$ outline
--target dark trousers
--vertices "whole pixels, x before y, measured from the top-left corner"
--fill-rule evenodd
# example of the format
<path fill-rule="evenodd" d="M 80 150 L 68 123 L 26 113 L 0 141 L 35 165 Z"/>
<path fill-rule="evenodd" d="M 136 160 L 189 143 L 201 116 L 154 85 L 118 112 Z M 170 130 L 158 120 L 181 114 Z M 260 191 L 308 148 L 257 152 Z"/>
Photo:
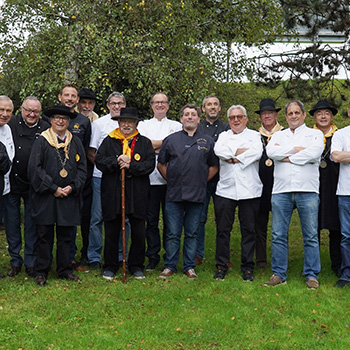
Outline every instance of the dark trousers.
<path fill-rule="evenodd" d="M 255 230 L 256 236 L 256 248 L 255 246 L 256 262 L 257 264 L 262 263 L 267 263 L 267 254 L 266 250 L 267 234 L 267 230 L 269 218 L 269 213 L 271 212 L 267 211 L 259 210 L 256 220 Z"/>
<path fill-rule="evenodd" d="M 254 270 L 255 231 L 255 223 L 259 207 L 260 198 L 256 198 L 238 201 L 222 197 L 216 195 L 214 199 L 214 206 L 216 218 L 217 233 L 216 242 L 216 265 L 224 270 L 227 270 L 227 264 L 230 259 L 230 235 L 234 221 L 236 208 L 238 205 L 238 215 L 240 224 L 241 236 L 241 272 Z"/>
<path fill-rule="evenodd" d="M 164 219 L 164 212 L 166 189 L 167 185 L 151 185 L 150 188 L 148 203 L 147 216 L 147 223 L 146 232 L 147 248 L 146 255 L 150 261 L 152 261 L 157 264 L 160 260 L 159 253 L 161 249 L 161 240 L 159 226 L 160 206 L 162 206 L 163 220 L 163 247 L 165 247 L 166 234 L 167 230 L 166 223 Z"/>
<path fill-rule="evenodd" d="M 128 268 L 131 274 L 137 271 L 143 271 L 145 256 L 145 221 L 142 219 L 136 218 L 131 215 L 128 215 L 131 228 L 131 244 L 128 259 Z M 109 270 L 116 274 L 119 266 L 118 252 L 119 250 L 119 239 L 122 221 L 119 215 L 116 220 L 104 221 L 105 233 L 104 260 L 104 269 Z"/>
<path fill-rule="evenodd" d="M 36 225 L 36 229 L 38 238 L 35 246 L 36 262 L 35 268 L 36 272 L 36 275 L 42 275 L 47 276 L 50 269 L 51 263 L 52 248 L 54 244 L 55 226 L 54 224 L 52 225 Z M 56 254 L 57 274 L 61 277 L 72 272 L 72 270 L 69 266 L 70 262 L 70 257 L 69 259 L 70 251 L 71 237 L 74 231 L 74 226 L 60 226 L 56 225 L 56 231 L 57 249 Z"/>
<path fill-rule="evenodd" d="M 87 253 L 89 241 L 89 237 L 90 223 L 91 215 L 86 215 L 88 216 L 82 216 L 81 225 L 82 244 L 83 243 L 81 250 L 81 258 L 85 258 L 87 261 Z"/>
<path fill-rule="evenodd" d="M 334 272 L 340 271 L 342 259 L 341 254 L 341 238 L 342 240 L 341 231 L 339 230 L 329 230 L 329 250 L 331 263 L 331 267 Z M 321 238 L 320 234 L 320 230 L 318 230 L 318 236 L 319 244 Z"/>

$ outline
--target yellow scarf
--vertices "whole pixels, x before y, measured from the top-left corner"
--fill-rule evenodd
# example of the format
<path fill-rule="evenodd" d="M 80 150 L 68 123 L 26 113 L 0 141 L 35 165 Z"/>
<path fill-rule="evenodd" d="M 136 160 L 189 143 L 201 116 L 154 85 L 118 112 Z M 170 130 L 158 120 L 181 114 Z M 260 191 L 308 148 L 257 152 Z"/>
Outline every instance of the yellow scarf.
<path fill-rule="evenodd" d="M 337 126 L 332 123 L 331 124 L 331 128 L 329 132 L 324 135 L 324 145 L 326 145 L 327 138 L 332 137 L 335 132 L 336 131 L 338 130 Z M 315 123 L 313 127 L 314 129 L 318 129 Z"/>
<path fill-rule="evenodd" d="M 52 129 L 53 128 L 50 128 L 41 133 L 41 134 L 47 141 L 49 144 L 57 149 L 62 148 L 64 148 L 65 157 L 69 160 L 68 151 L 68 147 L 72 139 L 72 135 L 67 129 L 66 132 L 66 138 L 64 142 L 59 143 L 58 140 L 57 136 Z"/>
<path fill-rule="evenodd" d="M 117 139 L 122 140 L 123 144 L 123 153 L 131 158 L 131 150 L 127 141 L 131 139 L 139 133 L 138 130 L 134 130 L 136 131 L 131 135 L 126 138 L 125 137 L 122 133 L 121 133 L 119 128 L 118 128 L 109 133 L 109 137 Z"/>
<path fill-rule="evenodd" d="M 259 129 L 260 134 L 266 137 L 267 137 L 267 144 L 274 133 L 283 129 L 283 126 L 282 126 L 277 122 L 274 128 L 269 133 L 262 125 Z"/>

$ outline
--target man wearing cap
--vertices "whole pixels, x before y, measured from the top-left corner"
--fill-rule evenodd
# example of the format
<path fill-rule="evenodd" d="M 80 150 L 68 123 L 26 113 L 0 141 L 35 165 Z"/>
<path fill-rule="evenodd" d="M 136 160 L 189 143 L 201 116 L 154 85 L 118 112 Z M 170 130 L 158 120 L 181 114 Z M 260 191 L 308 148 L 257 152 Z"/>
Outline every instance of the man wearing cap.
<path fill-rule="evenodd" d="M 273 273 L 269 281 L 265 282 L 265 286 L 275 286 L 286 282 L 288 265 L 288 234 L 290 221 L 294 208 L 297 208 L 300 220 L 304 246 L 304 274 L 308 288 L 315 289 L 319 287 L 318 276 L 321 268 L 319 247 L 317 233 L 317 222 L 319 202 L 319 163 L 324 148 L 323 135 L 321 131 L 306 127 L 305 122 L 306 114 L 303 103 L 299 101 L 290 101 L 285 108 L 285 115 L 289 128 L 275 133 L 271 138 L 266 148 L 267 156 L 274 161 L 274 180 L 271 199 L 272 215 L 272 252 L 271 265 Z"/>
<path fill-rule="evenodd" d="M 229 124 L 219 119 L 219 115 L 221 110 L 221 105 L 219 99 L 213 95 L 208 95 L 203 99 L 202 106 L 202 111 L 205 115 L 203 119 L 198 126 L 199 131 L 212 137 L 215 143 L 220 135 L 219 134 L 230 129 Z M 218 172 L 207 184 L 207 188 L 206 197 L 201 216 L 200 224 L 198 232 L 197 240 L 196 261 L 196 265 L 200 265 L 204 257 L 205 245 L 205 225 L 207 221 L 208 210 L 210 199 L 214 197 L 219 176 Z"/>
<path fill-rule="evenodd" d="M 337 109 L 332 106 L 325 100 L 320 100 L 309 113 L 314 118 L 315 122 L 314 128 L 322 131 L 324 136 L 324 150 L 322 154 L 319 170 L 320 178 L 320 200 L 318 220 L 318 237 L 320 243 L 320 231 L 323 229 L 329 229 L 329 248 L 331 263 L 331 267 L 335 274 L 340 278 L 341 258 L 341 236 L 339 216 L 338 205 L 338 199 L 336 195 L 339 173 L 339 163 L 333 162 L 330 156 L 331 145 L 332 137 L 338 128 L 332 122 L 334 117 L 337 113 Z"/>
<path fill-rule="evenodd" d="M 338 201 L 339 215 L 341 227 L 341 233 L 342 237 L 341 242 L 341 264 L 340 277 L 334 286 L 337 287 L 342 288 L 346 286 L 350 286 L 350 125 L 334 133 L 331 145 L 331 158 L 335 163 L 340 163 L 339 172 L 339 176 L 336 193 L 338 197 Z"/>
<path fill-rule="evenodd" d="M 95 163 L 98 169 L 102 171 L 101 192 L 102 211 L 103 215 L 105 231 L 103 278 L 112 280 L 119 267 L 118 254 L 119 238 L 122 221 L 121 192 L 121 172 L 125 170 L 125 213 L 129 219 L 131 227 L 131 245 L 128 260 L 128 269 L 133 276 L 138 279 L 146 278 L 143 272 L 145 255 L 145 226 L 149 189 L 149 174 L 154 170 L 155 156 L 151 141 L 138 133 L 137 126 L 139 121 L 136 108 L 122 108 L 119 115 L 114 117 L 119 123 L 119 127 L 109 133 L 100 146 L 95 158 Z"/>
<path fill-rule="evenodd" d="M 264 269 L 267 267 L 267 261 L 266 246 L 268 222 L 269 218 L 269 213 L 271 210 L 271 195 L 273 184 L 273 179 L 274 163 L 266 154 L 266 147 L 272 136 L 275 132 L 284 129 L 277 121 L 278 113 L 282 108 L 276 108 L 274 100 L 268 98 L 261 100 L 259 108 L 255 113 L 259 114 L 261 121 L 261 126 L 259 129 L 261 136 L 261 140 L 263 144 L 263 153 L 259 163 L 259 175 L 263 185 L 263 189 L 260 201 L 260 205 L 255 227 L 256 239 L 256 245 L 255 250 L 257 267 Z"/>
<path fill-rule="evenodd" d="M 148 259 L 148 263 L 145 270 L 151 271 L 155 269 L 160 260 L 159 254 L 161 247 L 161 239 L 159 231 L 159 223 L 160 207 L 162 207 L 163 217 L 163 245 L 165 248 L 166 233 L 167 229 L 164 217 L 164 212 L 166 189 L 166 180 L 162 177 L 157 168 L 157 161 L 160 148 L 165 137 L 173 133 L 182 129 L 181 123 L 167 118 L 167 113 L 169 110 L 170 104 L 168 96 L 164 93 L 158 92 L 151 97 L 150 103 L 153 114 L 153 118 L 140 122 L 138 126 L 139 132 L 150 139 L 154 148 L 156 155 L 156 165 L 154 170 L 150 175 L 150 193 L 148 201 L 147 220 L 146 234 L 147 246 L 146 255 Z"/>
<path fill-rule="evenodd" d="M 86 159 L 84 149 L 80 139 L 68 131 L 70 120 L 76 118 L 76 113 L 71 111 L 69 107 L 58 105 L 46 111 L 45 115 L 51 119 L 51 127 L 42 133 L 40 137 L 34 142 L 28 165 L 28 175 L 31 185 L 31 202 L 32 216 L 36 223 L 36 229 L 38 237 L 35 248 L 36 254 L 35 281 L 40 287 L 45 285 L 50 266 L 55 227 L 56 225 L 57 251 L 56 255 L 57 265 L 57 272 L 60 278 L 76 281 L 79 281 L 79 277 L 72 273 L 69 256 L 71 239 L 75 226 L 80 225 L 82 198 L 81 196 L 86 176 Z"/>
<path fill-rule="evenodd" d="M 181 241 L 182 230 L 184 229 L 183 264 L 183 272 L 188 278 L 192 279 L 197 277 L 194 267 L 197 242 L 197 234 L 202 210 L 206 195 L 207 182 L 218 172 L 218 161 L 214 153 L 214 140 L 209 136 L 197 131 L 201 112 L 197 105 L 187 104 L 180 109 L 180 120 L 183 126 L 183 130 L 172 134 L 164 139 L 158 158 L 158 169 L 167 182 L 167 188 L 165 210 L 165 218 L 168 230 L 165 244 L 166 248 L 165 268 L 159 276 L 161 278 L 167 278 L 177 271 Z"/>
<path fill-rule="evenodd" d="M 78 94 L 79 99 L 78 103 L 76 107 L 76 111 L 89 118 L 89 119 L 91 123 L 94 121 L 99 118 L 98 114 L 94 112 L 94 108 L 96 103 L 96 95 L 94 91 L 92 89 L 88 88 L 81 88 Z"/>
<path fill-rule="evenodd" d="M 9 126 L 7 125 L 11 118 L 13 110 L 13 102 L 9 97 L 4 95 L 0 95 L 0 207 L 4 206 L 3 200 L 3 196 L 7 195 L 10 191 L 10 183 L 9 178 L 11 163 L 15 153 L 13 140 L 11 130 Z M 0 278 L 6 277 L 0 273 Z"/>
<path fill-rule="evenodd" d="M 216 264 L 217 270 L 214 276 L 215 280 L 224 280 L 228 269 L 227 264 L 230 257 L 230 236 L 237 206 L 241 232 L 241 269 L 244 282 L 253 282 L 254 275 L 255 222 L 259 207 L 260 198 L 263 186 L 259 177 L 258 168 L 263 149 L 259 133 L 246 127 L 248 120 L 246 109 L 240 105 L 232 105 L 227 112 L 227 116 L 231 130 L 221 133 L 215 145 L 214 151 L 220 160 L 220 177 L 217 187 L 214 202 L 217 232 L 216 243 Z"/>
<path fill-rule="evenodd" d="M 34 248 L 36 236 L 35 224 L 32 219 L 31 215 L 30 194 L 29 196 L 30 184 L 27 174 L 28 163 L 32 147 L 34 142 L 40 135 L 44 131 L 50 127 L 50 124 L 40 118 L 41 110 L 41 104 L 37 97 L 33 96 L 29 96 L 24 99 L 20 108 L 21 113 L 12 117 L 8 124 L 11 128 L 15 149 L 15 155 L 11 169 L 10 178 L 11 192 L 6 196 L 5 217 L 5 226 L 8 245 L 8 250 L 11 257 L 11 268 L 8 273 L 11 278 L 20 272 L 23 263 L 24 263 L 26 272 L 29 276 L 34 276 L 35 255 Z M 23 199 L 24 205 L 24 260 L 20 254 L 22 247 L 21 220 L 21 198 Z"/>
<path fill-rule="evenodd" d="M 102 173 L 95 165 L 93 170 L 92 185 L 93 193 L 91 211 L 91 218 L 89 236 L 89 241 L 87 255 L 88 255 L 89 265 L 91 269 L 101 269 L 102 236 L 102 229 L 103 221 L 101 201 L 101 193 L 100 193 Z M 99 147 L 110 132 L 118 128 L 118 120 L 116 119 L 120 114 L 121 108 L 126 108 L 126 101 L 124 95 L 118 92 L 112 92 L 107 99 L 107 107 L 110 113 L 99 118 L 92 123 L 92 131 L 88 154 L 88 158 L 94 165 L 95 161 L 95 156 Z"/>

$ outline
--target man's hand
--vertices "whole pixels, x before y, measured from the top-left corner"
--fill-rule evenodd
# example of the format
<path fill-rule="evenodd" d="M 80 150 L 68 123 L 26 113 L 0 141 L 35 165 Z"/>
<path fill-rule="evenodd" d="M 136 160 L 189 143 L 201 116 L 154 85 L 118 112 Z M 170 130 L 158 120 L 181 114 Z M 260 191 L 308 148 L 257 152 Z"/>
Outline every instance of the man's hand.
<path fill-rule="evenodd" d="M 120 169 L 129 169 L 130 165 L 130 158 L 126 155 L 122 154 L 124 155 L 120 155 L 117 160 L 120 167 Z"/>
<path fill-rule="evenodd" d="M 305 149 L 305 147 L 294 147 L 294 153 L 297 153 Z"/>
<path fill-rule="evenodd" d="M 58 187 L 55 193 L 54 194 L 55 197 L 58 198 L 63 198 L 67 196 L 64 190 L 62 189 L 64 188 Z"/>

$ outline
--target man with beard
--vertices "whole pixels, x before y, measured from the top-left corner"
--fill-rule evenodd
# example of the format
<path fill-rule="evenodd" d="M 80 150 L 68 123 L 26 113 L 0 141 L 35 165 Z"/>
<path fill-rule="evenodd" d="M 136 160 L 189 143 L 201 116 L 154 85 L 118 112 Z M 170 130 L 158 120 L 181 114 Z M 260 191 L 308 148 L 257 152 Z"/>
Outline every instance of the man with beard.
<path fill-rule="evenodd" d="M 39 138 L 40 134 L 51 126 L 50 124 L 40 118 L 41 110 L 41 104 L 37 97 L 29 96 L 24 99 L 20 108 L 21 113 L 12 117 L 9 123 L 12 133 L 15 149 L 15 155 L 10 175 L 11 192 L 6 196 L 5 217 L 5 226 L 8 245 L 8 250 L 11 257 L 11 268 L 8 273 L 8 276 L 13 277 L 19 273 L 24 262 L 26 273 L 30 276 L 34 276 L 35 255 L 34 248 L 36 237 L 35 222 L 34 224 L 31 214 L 30 191 L 30 183 L 27 174 L 29 158 L 34 141 Z M 24 259 L 20 254 L 22 247 L 21 218 L 21 199 L 23 199 L 24 207 Z"/>
<path fill-rule="evenodd" d="M 198 228 L 206 194 L 207 182 L 218 172 L 218 161 L 214 154 L 214 140 L 209 136 L 201 133 L 197 130 L 200 119 L 200 109 L 192 104 L 187 104 L 180 109 L 180 120 L 183 125 L 183 130 L 170 135 L 163 141 L 158 160 L 158 169 L 167 182 L 167 188 L 165 210 L 165 218 L 168 229 L 167 234 L 165 268 L 159 276 L 161 278 L 167 278 L 176 272 L 180 248 L 182 231 L 184 227 L 183 272 L 188 278 L 192 279 L 197 277 L 195 270 L 194 271 Z"/>
<path fill-rule="evenodd" d="M 205 119 L 201 121 L 197 130 L 212 137 L 215 143 L 217 141 L 220 134 L 221 133 L 230 129 L 229 124 L 220 120 L 219 119 L 219 114 L 221 110 L 221 105 L 219 99 L 213 95 L 208 95 L 203 99 L 202 108 L 203 113 L 205 113 Z M 219 179 L 219 174 L 217 173 L 207 184 L 206 198 L 204 204 L 201 216 L 200 224 L 198 232 L 197 241 L 196 261 L 196 265 L 200 265 L 204 257 L 205 243 L 205 225 L 207 220 L 208 210 L 210 199 L 215 197 L 216 186 Z"/>

